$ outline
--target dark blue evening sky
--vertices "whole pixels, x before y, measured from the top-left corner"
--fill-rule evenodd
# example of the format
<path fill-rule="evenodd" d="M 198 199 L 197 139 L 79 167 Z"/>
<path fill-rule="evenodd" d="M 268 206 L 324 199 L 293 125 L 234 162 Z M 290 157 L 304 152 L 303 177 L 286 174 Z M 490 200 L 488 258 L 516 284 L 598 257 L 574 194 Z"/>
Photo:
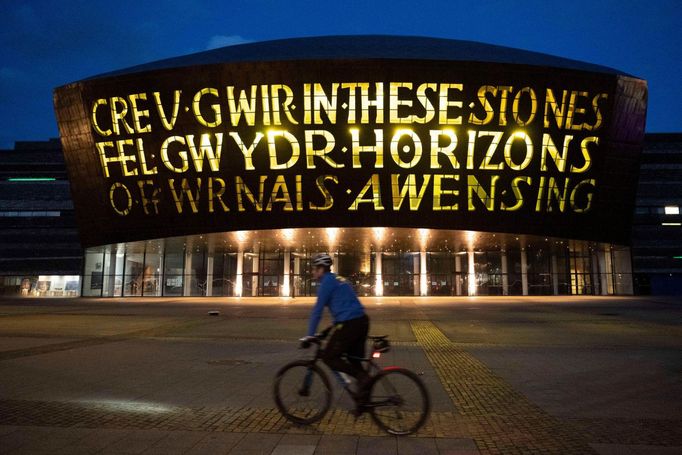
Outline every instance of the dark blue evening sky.
<path fill-rule="evenodd" d="M 648 80 L 650 96 L 647 128 L 649 132 L 682 132 L 682 0 L 561 1 L 541 0 L 520 2 L 475 0 L 430 2 L 421 0 L 380 2 L 370 0 L 349 2 L 299 1 L 208 1 L 174 0 L 161 2 L 133 0 L 103 1 L 94 0 L 16 1 L 2 0 L 0 19 L 0 148 L 11 147 L 15 140 L 40 140 L 57 135 L 52 103 L 52 88 L 93 75 L 150 61 L 237 43 L 281 38 L 337 34 L 381 34 L 418 35 L 471 40 L 543 52 L 613 67 Z"/>

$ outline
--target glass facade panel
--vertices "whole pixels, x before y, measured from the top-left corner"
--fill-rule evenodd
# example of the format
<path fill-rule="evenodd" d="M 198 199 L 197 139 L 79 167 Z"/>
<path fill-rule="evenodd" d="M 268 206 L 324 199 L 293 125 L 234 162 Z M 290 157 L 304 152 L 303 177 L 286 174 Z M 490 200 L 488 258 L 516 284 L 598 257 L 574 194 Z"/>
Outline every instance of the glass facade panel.
<path fill-rule="evenodd" d="M 506 250 L 507 264 L 508 295 L 523 295 L 523 288 L 521 260 L 521 249 L 508 247 Z"/>
<path fill-rule="evenodd" d="M 418 295 L 419 283 L 419 257 L 418 253 L 382 253 L 382 270 L 383 290 L 384 296 L 397 295 L 415 295 L 416 290 Z"/>
<path fill-rule="evenodd" d="M 633 293 L 633 285 L 632 264 L 630 250 L 631 249 L 623 247 L 624 248 L 613 248 L 612 253 L 613 272 L 611 275 L 614 280 L 614 293 L 620 295 L 629 295 Z"/>
<path fill-rule="evenodd" d="M 368 296 L 373 295 L 372 289 L 373 285 L 373 278 L 370 274 L 370 263 L 371 259 L 369 254 L 356 253 L 350 252 L 341 252 L 336 257 L 337 264 L 335 268 L 341 276 L 345 277 L 351 284 L 356 292 L 360 296 Z"/>
<path fill-rule="evenodd" d="M 633 286 L 629 248 L 575 241 L 565 242 L 536 239 L 522 248 L 523 240 L 508 241 L 504 249 L 496 244 L 455 251 L 408 251 L 336 250 L 330 252 L 334 259 L 333 271 L 346 278 L 360 296 L 383 295 L 387 296 L 548 295 L 594 295 L 631 294 Z M 87 250 L 81 275 L 75 292 L 87 296 L 277 296 L 315 296 L 319 285 L 312 275 L 310 261 L 318 250 L 296 251 L 286 248 L 271 250 L 265 247 L 240 252 L 228 244 L 218 247 L 191 237 L 104 246 Z M 36 278 L 26 280 L 27 295 L 73 295 L 73 279 L 68 282 Z M 19 276 L 13 280 L 4 277 L 5 288 L 13 287 L 18 294 L 22 282 Z"/>
<path fill-rule="evenodd" d="M 527 256 L 528 295 L 551 295 L 553 291 L 551 264 L 551 254 L 547 249 L 537 248 L 529 248 L 526 250 Z"/>
<path fill-rule="evenodd" d="M 145 296 L 161 296 L 162 291 L 161 286 L 161 281 L 163 265 L 163 254 L 158 247 L 157 249 L 151 249 L 145 253 L 145 263 L 142 281 L 142 294 Z"/>
<path fill-rule="evenodd" d="M 164 261 L 164 269 L 163 287 L 162 291 L 164 296 L 182 296 L 184 291 L 183 285 L 184 283 L 184 251 L 180 250 L 167 248 L 165 252 Z"/>
<path fill-rule="evenodd" d="M 191 296 L 202 296 L 206 295 L 207 281 L 207 272 L 206 251 L 200 248 L 186 253 L 185 257 L 184 278 L 184 286 L 185 288 L 184 295 Z"/>
<path fill-rule="evenodd" d="M 594 294 L 592 260 L 589 249 L 581 245 L 573 246 L 569 251 L 569 258 L 571 289 L 571 294 L 576 295 L 589 295 Z"/>
<path fill-rule="evenodd" d="M 427 253 L 427 294 L 437 296 L 450 295 L 454 295 L 455 290 L 454 286 L 455 274 L 455 260 L 454 255 L 448 252 L 439 252 L 435 253 Z"/>
<path fill-rule="evenodd" d="M 259 280 L 259 295 L 266 296 L 278 296 L 281 294 L 280 289 L 283 279 L 283 253 L 265 253 L 260 255 Z"/>
<path fill-rule="evenodd" d="M 292 296 L 307 296 L 316 295 L 317 289 L 317 283 L 313 278 L 311 271 L 311 256 L 304 253 L 291 253 L 291 260 L 292 262 L 291 271 L 293 287 Z"/>
<path fill-rule="evenodd" d="M 556 280 L 556 292 L 553 294 L 560 295 L 571 295 L 571 276 L 569 271 L 570 269 L 570 256 L 567 248 L 561 248 L 553 251 L 554 257 L 552 261 L 552 267 L 553 279 Z"/>
<path fill-rule="evenodd" d="M 109 297 L 119 297 L 123 295 L 124 265 L 125 254 L 124 249 L 125 245 L 113 245 L 105 251 L 104 264 L 103 285 L 102 296 Z"/>
<path fill-rule="evenodd" d="M 246 252 L 243 255 L 243 272 L 242 276 L 243 286 L 243 291 L 242 296 L 258 296 L 258 281 L 259 272 L 258 274 L 259 260 L 258 253 Z"/>
<path fill-rule="evenodd" d="M 84 262 L 82 294 L 84 296 L 102 296 L 104 277 L 104 269 L 105 251 L 90 251 L 85 253 Z"/>
<path fill-rule="evenodd" d="M 454 295 L 461 296 L 468 295 L 468 284 L 469 280 L 468 273 L 469 266 L 468 261 L 468 255 L 467 251 L 460 251 L 454 254 L 455 268 L 455 274 L 454 281 L 455 291 Z"/>
<path fill-rule="evenodd" d="M 144 279 L 144 253 L 126 253 L 125 257 L 124 282 L 124 296 L 142 296 L 142 291 Z"/>
<path fill-rule="evenodd" d="M 477 295 L 502 295 L 501 251 L 474 251 L 475 270 L 475 274 L 477 282 Z"/>
<path fill-rule="evenodd" d="M 221 253 L 214 255 L 213 264 L 212 284 L 211 293 L 212 296 L 234 296 L 236 291 L 237 267 L 237 253 Z"/>

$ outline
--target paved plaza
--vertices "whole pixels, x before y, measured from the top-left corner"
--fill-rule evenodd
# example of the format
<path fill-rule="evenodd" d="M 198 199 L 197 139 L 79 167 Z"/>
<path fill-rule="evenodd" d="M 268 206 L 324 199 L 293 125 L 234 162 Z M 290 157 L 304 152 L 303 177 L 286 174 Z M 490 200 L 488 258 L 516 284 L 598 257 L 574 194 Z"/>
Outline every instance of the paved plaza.
<path fill-rule="evenodd" d="M 389 334 L 394 348 L 380 360 L 382 365 L 402 365 L 420 374 L 430 391 L 433 407 L 429 421 L 417 435 L 399 438 L 383 434 L 367 415 L 356 420 L 349 412 L 351 401 L 337 391 L 332 411 L 318 424 L 300 428 L 284 420 L 275 409 L 271 391 L 274 374 L 282 364 L 311 354 L 297 349 L 296 339 L 304 334 L 312 299 L 145 298 L 141 299 L 7 299 L 0 301 L 0 453 L 19 454 L 401 454 L 637 454 L 682 454 L 682 303 L 674 299 L 573 297 L 437 298 L 364 298 L 375 335 Z M 209 310 L 220 310 L 220 316 L 208 316 Z"/>

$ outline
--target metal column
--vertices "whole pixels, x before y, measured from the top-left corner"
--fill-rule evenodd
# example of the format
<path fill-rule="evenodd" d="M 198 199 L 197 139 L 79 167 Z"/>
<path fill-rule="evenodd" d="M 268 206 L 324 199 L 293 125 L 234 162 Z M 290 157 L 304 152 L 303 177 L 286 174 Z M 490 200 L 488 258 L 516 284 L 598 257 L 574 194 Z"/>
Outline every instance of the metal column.
<path fill-rule="evenodd" d="M 522 295 L 528 295 L 529 290 L 528 285 L 527 262 L 527 253 L 525 248 L 522 248 L 520 252 L 521 258 L 521 268 L 522 290 Z"/>
<path fill-rule="evenodd" d="M 467 252 L 468 258 L 468 295 L 472 296 L 476 295 L 477 287 L 475 269 L 475 265 L 474 250 L 470 250 Z"/>
<path fill-rule="evenodd" d="M 236 297 L 241 297 L 243 290 L 243 251 L 238 251 L 237 255 L 236 274 L 236 281 L 234 289 L 234 293 Z"/>
<path fill-rule="evenodd" d="M 205 296 L 212 296 L 213 271 L 214 267 L 214 251 L 210 248 L 207 255 L 207 274 L 206 279 Z"/>
<path fill-rule="evenodd" d="M 420 259 L 419 264 L 420 262 L 419 279 L 419 295 L 424 296 L 428 295 L 427 288 L 427 256 L 426 251 L 420 251 Z"/>
<path fill-rule="evenodd" d="M 382 252 L 378 251 L 375 254 L 375 296 L 379 297 L 383 296 L 383 290 L 382 267 Z"/>
<path fill-rule="evenodd" d="M 183 279 L 183 296 L 191 296 L 191 287 L 192 265 L 192 254 L 191 250 L 186 249 L 184 254 Z"/>
<path fill-rule="evenodd" d="M 501 261 L 502 283 L 502 295 L 509 295 L 509 286 L 508 267 L 508 263 L 506 250 L 502 249 L 501 252 Z"/>
<path fill-rule="evenodd" d="M 459 255 L 455 255 L 455 281 L 456 295 L 460 296 L 463 295 L 462 289 L 461 268 L 461 256 Z"/>
<path fill-rule="evenodd" d="M 286 249 L 283 255 L 283 281 L 281 289 L 281 297 L 290 297 L 291 293 L 290 284 L 290 269 L 291 255 L 290 250 Z"/>

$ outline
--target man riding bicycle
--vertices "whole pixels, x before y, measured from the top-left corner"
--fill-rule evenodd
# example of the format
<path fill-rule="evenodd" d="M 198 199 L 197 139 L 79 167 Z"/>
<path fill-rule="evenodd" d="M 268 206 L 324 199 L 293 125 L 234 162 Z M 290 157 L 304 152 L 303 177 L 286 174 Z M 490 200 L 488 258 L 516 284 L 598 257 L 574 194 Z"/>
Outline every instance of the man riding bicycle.
<path fill-rule="evenodd" d="M 307 335 L 300 341 L 305 342 L 316 333 L 324 308 L 328 307 L 333 319 L 333 325 L 329 340 L 322 355 L 322 360 L 331 370 L 348 374 L 356 379 L 357 383 L 356 399 L 361 403 L 366 398 L 364 389 L 369 380 L 369 376 L 357 358 L 365 358 L 365 345 L 369 330 L 369 320 L 363 307 L 350 284 L 343 278 L 331 272 L 332 258 L 327 254 L 318 254 L 312 259 L 313 274 L 320 284 L 317 294 L 317 300 L 310 316 Z M 350 360 L 344 356 L 351 356 Z"/>

